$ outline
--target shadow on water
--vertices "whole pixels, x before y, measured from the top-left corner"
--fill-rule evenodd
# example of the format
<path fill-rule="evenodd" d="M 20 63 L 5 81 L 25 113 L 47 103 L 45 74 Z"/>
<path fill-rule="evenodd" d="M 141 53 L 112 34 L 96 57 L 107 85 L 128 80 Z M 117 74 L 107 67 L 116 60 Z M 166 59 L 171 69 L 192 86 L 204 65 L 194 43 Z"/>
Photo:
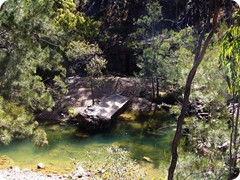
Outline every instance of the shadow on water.
<path fill-rule="evenodd" d="M 119 121 L 115 124 L 115 128 L 113 128 L 109 134 L 111 136 L 122 135 L 126 137 L 121 140 L 121 146 L 125 148 L 131 152 L 132 159 L 136 159 L 140 162 L 144 162 L 144 157 L 149 157 L 153 164 L 153 168 L 159 168 L 160 166 L 164 166 L 169 162 L 170 158 L 170 145 L 172 140 L 173 134 L 173 126 L 174 118 L 167 113 L 163 109 L 154 114 L 150 113 L 142 113 L 126 112 L 130 114 L 130 118 L 126 119 L 120 116 Z M 132 116 L 131 118 L 131 114 L 135 114 Z"/>
<path fill-rule="evenodd" d="M 101 133 L 95 133 L 87 134 L 81 131 L 74 126 L 70 125 L 66 126 L 52 125 L 45 125 L 44 127 L 48 135 L 49 144 L 42 148 L 36 148 L 30 140 L 15 141 L 8 146 L 0 146 L 0 156 L 6 155 L 13 159 L 21 168 L 21 164 L 29 168 L 30 165 L 35 166 L 39 162 L 45 162 L 49 167 L 54 166 L 58 166 L 64 170 L 70 163 L 70 159 L 77 159 L 80 161 L 86 161 L 86 153 L 106 146 L 117 145 L 129 151 L 132 159 L 135 159 L 143 165 L 151 169 L 156 169 L 159 174 L 159 168 L 166 168 L 166 164 L 169 162 L 170 152 L 170 145 L 173 135 L 173 125 L 175 121 L 166 111 L 160 110 L 154 114 L 150 113 L 140 113 L 132 111 L 126 112 L 113 122 L 111 129 L 108 130 Z M 144 157 L 150 158 L 149 162 L 144 161 Z M 102 158 L 106 157 L 108 155 L 103 153 Z M 61 172 L 66 173 L 67 170 Z"/>

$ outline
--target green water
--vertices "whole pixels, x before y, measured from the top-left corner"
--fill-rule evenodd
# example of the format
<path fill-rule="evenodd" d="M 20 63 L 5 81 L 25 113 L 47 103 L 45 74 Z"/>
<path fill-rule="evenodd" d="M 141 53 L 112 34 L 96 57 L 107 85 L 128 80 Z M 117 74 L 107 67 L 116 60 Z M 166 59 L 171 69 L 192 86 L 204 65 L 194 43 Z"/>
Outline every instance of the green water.
<path fill-rule="evenodd" d="M 149 177 L 164 177 L 166 172 L 166 166 L 168 165 L 170 152 L 170 144 L 174 133 L 172 124 L 173 118 L 163 111 L 159 111 L 156 116 L 148 115 L 137 115 L 126 113 L 116 120 L 111 129 L 105 132 L 94 134 L 85 134 L 76 129 L 73 125 L 60 126 L 58 125 L 46 125 L 43 127 L 47 130 L 49 144 L 42 148 L 35 147 L 31 141 L 31 140 L 19 140 L 12 143 L 8 146 L 0 146 L 0 156 L 4 157 L 4 155 L 8 156 L 14 162 L 7 162 L 11 164 L 19 166 L 22 168 L 36 169 L 36 165 L 40 162 L 43 162 L 46 167 L 44 171 L 54 173 L 66 173 L 70 172 L 72 167 L 71 165 L 72 159 L 78 159 L 78 161 L 88 161 L 86 154 L 90 152 L 106 146 L 116 145 L 129 151 L 132 159 L 136 159 L 143 167 L 147 172 Z M 149 157 L 152 161 L 152 163 L 143 161 L 143 157 Z M 98 158 L 103 158 L 107 156 L 107 152 L 102 152 L 101 157 L 95 157 Z"/>

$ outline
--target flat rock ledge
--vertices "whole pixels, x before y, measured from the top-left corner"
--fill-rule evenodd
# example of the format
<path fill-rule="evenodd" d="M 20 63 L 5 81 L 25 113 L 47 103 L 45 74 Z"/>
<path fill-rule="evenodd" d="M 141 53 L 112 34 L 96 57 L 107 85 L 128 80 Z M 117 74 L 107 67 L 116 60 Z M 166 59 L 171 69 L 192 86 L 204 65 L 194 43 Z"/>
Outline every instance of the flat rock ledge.
<path fill-rule="evenodd" d="M 126 109 L 128 104 L 129 98 L 126 97 L 118 94 L 114 94 L 112 95 L 101 99 L 99 103 L 88 107 L 82 112 L 78 112 L 77 108 L 73 110 L 77 115 L 77 119 L 79 123 L 79 126 L 87 130 L 91 130 L 104 129 L 109 128 L 111 124 L 112 119 L 113 120 L 119 115 Z"/>

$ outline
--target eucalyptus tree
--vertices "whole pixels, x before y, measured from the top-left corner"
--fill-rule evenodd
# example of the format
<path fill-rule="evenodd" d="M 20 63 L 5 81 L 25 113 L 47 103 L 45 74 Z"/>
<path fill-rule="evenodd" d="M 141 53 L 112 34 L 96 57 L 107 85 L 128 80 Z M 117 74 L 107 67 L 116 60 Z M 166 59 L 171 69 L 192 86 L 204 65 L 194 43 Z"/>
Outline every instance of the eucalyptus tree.
<path fill-rule="evenodd" d="M 181 137 L 183 122 L 184 124 L 184 119 L 186 114 L 189 101 L 190 94 L 191 92 L 192 82 L 194 78 L 198 68 L 202 61 L 205 54 L 207 48 L 217 28 L 218 24 L 218 16 L 222 1 L 220 0 L 215 0 L 208 3 L 208 15 L 209 15 L 204 27 L 200 34 L 196 50 L 195 51 L 195 55 L 193 64 L 191 68 L 187 77 L 184 93 L 184 97 L 180 114 L 177 120 L 177 126 L 175 135 L 172 144 L 172 154 L 171 163 L 168 172 L 168 180 L 173 180 L 174 174 L 178 159 L 178 145 L 180 141 Z M 210 19 L 208 18 L 212 18 L 212 22 L 210 31 L 207 35 L 205 38 L 205 36 L 209 27 L 210 23 Z"/>
<path fill-rule="evenodd" d="M 225 33 L 222 40 L 220 60 L 221 65 L 224 70 L 225 68 L 225 75 L 228 85 L 229 94 L 232 96 L 232 101 L 233 99 L 232 106 L 232 117 L 230 118 L 231 126 L 230 142 L 229 163 L 229 179 L 233 179 L 234 173 L 237 169 L 237 161 L 239 149 L 239 120 L 240 98 L 240 83 L 239 85 L 240 77 L 240 26 L 239 22 L 240 18 L 236 11 L 235 18 L 234 16 L 232 27 L 229 28 Z"/>

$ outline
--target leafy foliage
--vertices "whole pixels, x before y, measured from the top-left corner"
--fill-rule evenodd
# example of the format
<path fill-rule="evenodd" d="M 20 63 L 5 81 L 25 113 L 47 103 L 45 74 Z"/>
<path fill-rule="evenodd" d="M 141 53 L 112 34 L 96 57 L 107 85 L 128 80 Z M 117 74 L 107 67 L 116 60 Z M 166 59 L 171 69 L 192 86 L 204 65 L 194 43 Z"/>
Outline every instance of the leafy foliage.
<path fill-rule="evenodd" d="M 0 99 L 0 143 L 6 144 L 6 145 L 10 143 L 12 140 L 17 139 L 27 138 L 33 134 L 36 127 L 37 127 L 38 123 L 33 121 L 33 116 L 26 111 L 23 107 L 16 105 L 18 104 L 10 103 L 6 102 L 1 96 Z"/>
<path fill-rule="evenodd" d="M 54 72 L 64 78 L 65 70 L 62 65 L 61 54 L 57 51 L 56 47 L 52 47 L 47 41 L 47 36 L 51 36 L 53 32 L 57 30 L 54 26 L 51 26 L 53 23 L 51 19 L 52 13 L 51 9 L 52 5 L 51 1 L 38 1 L 34 2 L 28 1 L 19 1 L 17 5 L 10 0 L 5 9 L 1 14 L 1 20 L 0 25 L 6 32 L 2 37 L 6 44 L 6 46 L 0 50 L 1 57 L 0 62 L 3 66 L 1 76 L 1 87 L 5 97 L 10 97 L 23 104 L 28 108 L 36 111 L 51 108 L 54 104 L 51 92 L 51 86 L 46 87 L 45 79 L 39 71 L 47 71 L 49 70 Z M 54 78 L 52 78 L 53 84 L 54 84 Z"/>
<path fill-rule="evenodd" d="M 100 48 L 99 48 L 97 44 L 91 44 L 87 42 L 77 41 L 72 41 L 67 48 L 66 53 L 67 57 L 71 60 L 73 60 L 84 63 L 86 64 L 89 60 L 90 59 L 94 56 L 98 54 L 102 54 L 102 52 Z"/>
<path fill-rule="evenodd" d="M 240 87 L 239 83 L 240 77 L 239 71 L 240 69 L 240 65 L 239 61 L 240 57 L 240 40 L 239 33 L 240 35 L 240 30 L 239 21 L 240 17 L 238 14 L 234 17 L 236 18 L 234 23 L 232 27 L 228 29 L 223 38 L 222 43 L 221 53 L 220 60 L 221 65 L 226 71 L 225 73 L 227 82 L 228 84 L 229 94 L 231 94 L 233 103 L 237 102 L 237 106 L 233 105 L 232 116 L 230 119 L 230 125 L 231 129 L 230 138 L 229 163 L 228 161 L 229 167 L 229 178 L 235 178 L 236 174 L 235 175 L 235 171 L 239 172 L 239 168 L 237 167 L 237 163 L 239 148 L 239 126 L 240 98 Z M 237 175 L 239 174 L 238 172 Z"/>
<path fill-rule="evenodd" d="M 226 71 L 228 85 L 229 89 L 229 93 L 235 95 L 239 97 L 240 95 L 240 84 L 239 86 L 240 72 L 240 36 L 239 38 L 240 30 L 240 26 L 237 25 L 232 27 L 228 29 L 223 38 L 222 42 L 220 60 L 222 67 L 224 67 Z"/>
<path fill-rule="evenodd" d="M 106 147 L 98 149 L 94 151 L 89 152 L 87 155 L 89 160 L 87 162 L 83 162 L 83 167 L 90 170 L 94 172 L 96 170 L 98 171 L 94 173 L 96 175 L 92 178 L 101 178 L 109 180 L 112 179 L 117 179 L 121 180 L 128 179 L 144 179 L 145 175 L 142 170 L 140 165 L 135 161 L 130 158 L 130 154 L 126 151 L 122 149 L 117 146 L 112 146 L 110 147 Z M 105 152 L 106 150 L 107 152 L 107 156 L 102 159 L 103 158 L 96 159 L 96 157 L 101 157 L 101 155 L 100 154 Z M 75 167 L 81 164 L 77 161 L 73 161 Z M 95 162 L 97 161 L 98 163 Z M 95 165 L 98 164 L 97 166 Z"/>
<path fill-rule="evenodd" d="M 1 68 L 0 75 L 0 84 L 1 90 L 0 95 L 5 99 L 22 106 L 25 115 L 26 121 L 30 118 L 25 113 L 29 112 L 40 112 L 44 110 L 50 110 L 55 104 L 55 100 L 61 98 L 63 94 L 67 93 L 67 88 L 64 82 L 67 73 L 71 67 L 69 59 L 78 61 L 78 63 L 89 61 L 89 57 L 94 56 L 101 51 L 98 45 L 89 43 L 86 39 L 92 40 L 97 36 L 100 23 L 91 19 L 90 17 L 86 17 L 83 13 L 77 11 L 75 3 L 71 0 L 54 1 L 48 0 L 44 1 L 40 0 L 30 1 L 20 1 L 8 0 L 5 4 L 0 12 L 0 64 Z M 46 136 L 42 130 L 37 130 L 35 136 L 35 144 L 41 146 L 46 143 Z M 12 138 L 16 136 L 13 131 L 7 131 L 3 128 L 0 128 L 4 136 L 6 143 L 10 142 Z M 21 126 L 20 122 L 25 123 L 23 117 L 19 116 L 19 125 Z M 30 132 L 23 137 L 28 137 L 34 133 Z M 26 126 L 26 134 L 28 131 L 28 126 Z"/>
<path fill-rule="evenodd" d="M 77 39 L 82 40 L 86 40 L 86 39 L 90 40 L 94 38 L 98 35 L 99 31 L 100 23 L 101 22 L 95 21 L 89 17 L 85 16 L 84 13 L 77 11 L 77 9 L 76 5 L 73 0 L 63 0 L 59 1 L 55 1 L 56 15 L 54 20 L 55 20 L 56 25 L 62 28 L 64 32 L 71 36 L 75 41 Z"/>
<path fill-rule="evenodd" d="M 46 132 L 42 129 L 37 129 L 34 133 L 34 144 L 39 147 L 41 147 L 48 144 L 47 137 L 47 136 Z"/>

